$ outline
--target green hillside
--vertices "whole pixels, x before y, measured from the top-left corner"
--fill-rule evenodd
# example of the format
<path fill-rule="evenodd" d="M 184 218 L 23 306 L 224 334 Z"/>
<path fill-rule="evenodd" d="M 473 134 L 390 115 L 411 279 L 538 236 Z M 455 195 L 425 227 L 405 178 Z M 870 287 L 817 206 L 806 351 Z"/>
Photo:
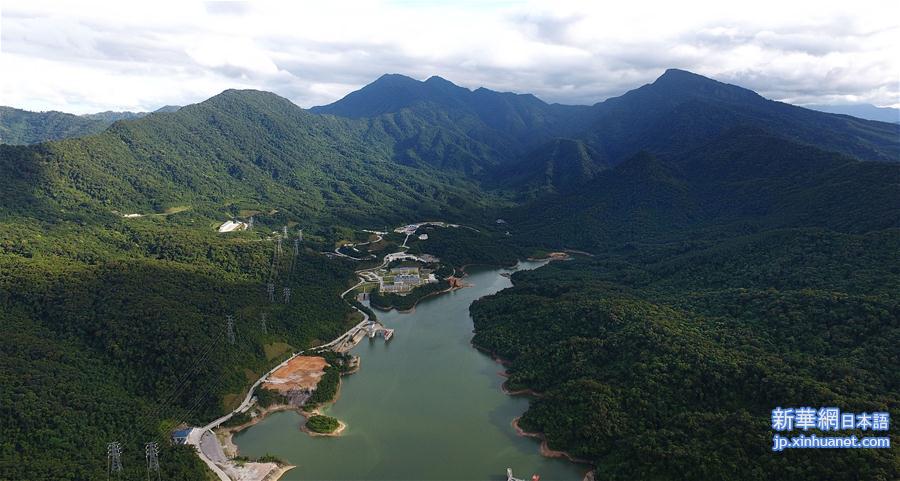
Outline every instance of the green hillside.
<path fill-rule="evenodd" d="M 123 443 L 127 476 L 143 476 L 143 443 L 156 440 L 163 448 L 165 479 L 203 480 L 205 469 L 191 450 L 168 443 L 169 430 L 182 423 L 203 424 L 232 408 L 251 381 L 277 361 L 265 357 L 265 346 L 283 341 L 300 349 L 334 337 L 356 322 L 338 295 L 351 277 L 352 267 L 304 249 L 296 260 L 288 253 L 271 269 L 274 244 L 263 231 L 223 235 L 197 225 L 209 225 L 209 220 L 190 212 L 175 215 L 135 219 L 108 219 L 100 223 L 63 221 L 50 224 L 28 219 L 4 220 L 0 241 L 0 332 L 4 340 L 0 353 L 0 420 L 5 434 L 0 442 L 0 478 L 38 480 L 106 478 L 106 443 L 117 439 Z M 271 278 L 280 290 L 290 286 L 293 291 L 289 304 L 268 302 L 265 285 Z M 235 316 L 236 343 L 229 344 L 224 334 L 227 315 Z M 260 315 L 267 314 L 267 333 L 260 329 Z"/>
<path fill-rule="evenodd" d="M 895 450 L 770 454 L 769 409 L 782 404 L 838 405 L 845 409 L 898 411 L 900 316 L 900 126 L 814 112 L 767 100 L 750 91 L 677 70 L 651 84 L 593 106 L 548 105 L 533 96 L 462 88 L 436 76 L 424 82 L 389 75 L 331 105 L 307 111 L 272 93 L 230 89 L 203 102 L 115 123 L 90 136 L 48 118 L 18 129 L 35 139 L 52 131 L 71 138 L 28 145 L 0 145 L 0 398 L 0 480 L 104 479 L 107 442 L 122 441 L 128 477 L 143 476 L 143 442 L 160 440 L 166 462 L 162 479 L 194 481 L 210 475 L 194 454 L 166 441 L 173 426 L 207 422 L 234 407 L 252 382 L 292 349 L 326 342 L 359 321 L 338 295 L 353 283 L 359 264 L 322 255 L 365 229 L 433 219 L 459 223 L 471 228 L 422 228 L 429 240 L 409 239 L 409 252 L 439 255 L 446 271 L 477 263 L 508 265 L 535 253 L 574 247 L 594 255 L 514 275 L 515 287 L 473 304 L 475 343 L 511 360 L 509 386 L 541 391 L 520 422 L 526 429 L 545 432 L 551 445 L 597 463 L 597 479 L 772 479 L 831 479 L 835 474 L 873 480 L 896 480 L 900 458 Z M 304 242 L 276 257 L 274 235 L 287 225 L 290 243 L 303 228 Z M 217 234 L 222 221 L 254 219 L 253 230 Z M 289 301 L 267 297 L 267 283 L 292 290 Z M 235 343 L 225 333 L 227 315 L 234 319 Z"/>
<path fill-rule="evenodd" d="M 80 116 L 56 111 L 42 112 L 32 112 L 10 107 L 0 106 L 0 143 L 16 145 L 31 144 L 98 133 L 104 130 L 114 122 L 120 120 L 138 118 L 146 114 L 131 112 L 104 112 Z"/>
<path fill-rule="evenodd" d="M 376 139 L 367 133 L 366 123 L 312 115 L 275 94 L 253 91 L 227 91 L 200 104 L 185 107 L 173 113 L 156 114 L 143 119 L 118 123 L 99 135 L 46 144 L 32 148 L 3 146 L 0 170 L 13 187 L 2 192 L 3 207 L 15 211 L 55 213 L 86 208 L 124 213 L 154 213 L 172 206 L 189 205 L 206 213 L 226 209 L 279 210 L 284 216 L 307 222 L 393 223 L 419 216 L 452 216 L 479 210 L 485 197 L 472 183 L 432 170 L 408 168 L 391 161 L 392 139 L 386 136 Z"/>
<path fill-rule="evenodd" d="M 900 456 L 890 450 L 772 454 L 770 412 L 776 406 L 838 406 L 850 412 L 889 411 L 893 417 L 900 415 L 897 345 L 900 337 L 900 165 L 860 161 L 750 129 L 729 132 L 713 142 L 667 162 L 643 152 L 602 174 L 573 194 L 535 201 L 514 211 L 508 227 L 522 243 L 542 242 L 546 249 L 571 247 L 589 250 L 594 256 L 514 275 L 515 287 L 476 302 L 471 309 L 476 324 L 475 344 L 510 361 L 510 389 L 531 389 L 541 393 L 521 419 L 521 428 L 546 434 L 551 446 L 595 463 L 597 479 L 705 480 L 828 479 L 836 473 L 862 479 L 891 480 L 900 472 Z"/>
<path fill-rule="evenodd" d="M 900 470 L 900 458 L 894 450 L 817 451 L 773 453 L 770 413 L 775 406 L 838 406 L 849 412 L 890 411 L 892 418 L 900 415 L 896 346 L 900 340 L 900 309 L 896 295 L 900 286 L 900 233 L 897 229 L 852 236 L 819 229 L 791 229 L 744 236 L 720 242 L 637 248 L 620 255 L 557 263 L 538 270 L 514 274 L 514 288 L 476 302 L 471 309 L 476 325 L 475 344 L 512 361 L 507 384 L 511 389 L 529 388 L 541 393 L 519 422 L 525 430 L 546 433 L 550 446 L 596 463 L 596 479 L 724 480 L 829 479 L 837 474 L 858 479 L 891 481 Z"/>
<path fill-rule="evenodd" d="M 738 129 L 726 133 L 712 142 L 668 162 L 645 152 L 633 157 L 610 170 L 602 172 L 586 185 L 570 194 L 541 199 L 506 214 L 514 231 L 529 237 L 530 241 L 544 243 L 549 247 L 564 247 L 594 250 L 627 243 L 686 241 L 698 236 L 718 237 L 779 227 L 822 227 L 844 232 L 863 232 L 900 226 L 900 168 L 896 164 L 860 161 L 838 154 L 795 143 L 760 130 Z M 531 214 L 539 207 L 545 214 L 541 216 Z"/>
<path fill-rule="evenodd" d="M 505 171 L 499 176 L 501 185 L 507 188 L 531 191 L 536 195 L 547 193 L 569 193 L 591 180 L 601 171 L 609 167 L 599 153 L 580 140 L 557 138 L 529 153 L 526 158 L 512 166 L 501 166 Z"/>

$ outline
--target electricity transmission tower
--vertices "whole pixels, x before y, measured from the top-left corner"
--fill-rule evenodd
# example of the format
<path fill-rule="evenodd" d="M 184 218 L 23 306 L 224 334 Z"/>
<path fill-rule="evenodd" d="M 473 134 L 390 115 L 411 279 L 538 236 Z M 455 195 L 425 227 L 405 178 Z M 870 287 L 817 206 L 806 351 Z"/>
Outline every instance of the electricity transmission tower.
<path fill-rule="evenodd" d="M 274 302 L 275 285 L 271 282 L 270 281 L 267 285 L 267 291 L 269 299 L 270 302 Z"/>
<path fill-rule="evenodd" d="M 290 268 L 292 273 L 294 272 L 299 254 L 299 240 L 294 238 L 293 243 L 293 255 L 291 259 L 291 264 Z"/>
<path fill-rule="evenodd" d="M 285 226 L 283 226 L 283 237 L 287 238 L 288 236 L 288 228 L 285 224 Z"/>
<path fill-rule="evenodd" d="M 283 300 L 286 305 L 289 301 L 291 293 L 291 289 L 288 287 L 284 287 L 283 290 Z"/>
<path fill-rule="evenodd" d="M 230 344 L 235 344 L 234 321 L 233 316 L 227 314 L 226 319 L 226 333 Z"/>
<path fill-rule="evenodd" d="M 121 479 L 123 469 L 121 459 L 122 450 L 120 442 L 112 442 L 108 444 L 108 480 L 113 475 L 115 475 L 117 479 Z"/>
<path fill-rule="evenodd" d="M 263 333 L 263 334 L 267 334 L 267 327 L 266 323 L 267 317 L 266 313 L 261 313 L 260 317 L 261 329 Z"/>
<path fill-rule="evenodd" d="M 157 481 L 161 479 L 158 457 L 159 451 L 158 443 L 154 442 L 150 442 L 145 444 L 145 452 L 147 461 L 148 473 L 148 481 L 152 481 L 152 472 L 156 472 Z"/>
<path fill-rule="evenodd" d="M 247 230 L 252 230 L 254 226 L 254 218 L 255 217 L 251 216 L 248 221 L 248 225 Z"/>
<path fill-rule="evenodd" d="M 299 229 L 298 236 L 298 240 L 302 242 L 303 240 L 303 229 Z"/>
<path fill-rule="evenodd" d="M 282 251 L 282 239 L 279 235 L 279 237 L 277 237 L 277 241 L 275 253 L 275 257 L 277 258 L 281 255 Z"/>

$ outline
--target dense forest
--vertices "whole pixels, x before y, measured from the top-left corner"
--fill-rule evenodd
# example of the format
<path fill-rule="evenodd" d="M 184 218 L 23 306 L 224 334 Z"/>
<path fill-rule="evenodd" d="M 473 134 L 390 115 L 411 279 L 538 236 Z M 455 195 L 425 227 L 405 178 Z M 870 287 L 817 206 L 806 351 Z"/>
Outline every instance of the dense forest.
<path fill-rule="evenodd" d="M 892 231 L 862 236 L 845 236 L 816 230 L 777 232 L 667 256 L 641 251 L 623 256 L 561 262 L 533 271 L 515 273 L 513 288 L 473 304 L 477 345 L 512 361 L 508 386 L 513 389 L 530 388 L 540 393 L 519 423 L 526 430 L 545 433 L 551 446 L 596 463 L 598 479 L 771 479 L 771 473 L 782 473 L 794 479 L 831 479 L 836 472 L 853 479 L 892 480 L 900 473 L 900 459 L 895 450 L 772 453 L 770 411 L 777 406 L 839 406 L 846 411 L 889 411 L 894 418 L 900 415 L 897 348 L 900 332 L 897 274 L 900 270 L 900 232 Z"/>
<path fill-rule="evenodd" d="M 514 241 L 551 248 L 571 247 L 589 251 L 575 260 L 513 275 L 514 288 L 476 302 L 471 309 L 476 327 L 475 344 L 510 361 L 508 387 L 540 392 L 520 421 L 521 428 L 545 434 L 551 447 L 595 463 L 598 479 L 771 479 L 773 473 L 793 479 L 832 479 L 836 472 L 851 479 L 892 480 L 900 476 L 900 459 L 895 450 L 787 452 L 772 456 L 770 411 L 778 406 L 837 406 L 848 411 L 886 411 L 900 416 L 900 303 L 900 169 L 897 165 L 859 161 L 752 128 L 730 130 L 708 144 L 674 157 L 639 153 L 570 193 L 538 200 L 505 213 Z"/>
<path fill-rule="evenodd" d="M 201 103 L 116 122 L 92 135 L 51 119 L 15 122 L 26 143 L 57 131 L 64 140 L 27 145 L 0 145 L 0 406 L 0 480 L 104 479 L 107 442 L 122 442 L 127 477 L 143 477 L 143 442 L 160 441 L 163 479 L 193 481 L 211 475 L 190 449 L 168 442 L 172 428 L 205 423 L 233 407 L 256 378 L 291 352 L 330 340 L 358 321 L 358 314 L 337 295 L 355 282 L 354 270 L 375 264 L 325 256 L 342 243 L 366 240 L 369 230 L 434 219 L 462 224 L 459 228 L 424 228 L 408 239 L 409 253 L 440 256 L 445 277 L 473 264 L 508 265 L 549 250 L 578 249 L 588 254 L 514 276 L 515 287 L 473 304 L 477 345 L 511 360 L 509 386 L 541 392 L 521 420 L 522 428 L 545 433 L 551 446 L 595 463 L 599 479 L 768 479 L 778 472 L 784 478 L 894 480 L 900 471 L 897 449 L 771 454 L 768 412 L 777 405 L 837 405 L 843 409 L 898 412 L 900 323 L 900 126 L 816 112 L 768 100 L 748 90 L 672 69 L 653 83 L 591 106 L 549 105 L 534 96 L 466 89 L 436 77 L 423 82 L 390 75 L 332 105 L 307 111 L 270 92 L 228 90 Z M 348 360 L 326 353 L 330 365 L 309 406 L 333 399 Z M 217 234 L 222 221 L 254 221 L 253 229 Z M 389 235 L 378 247 L 397 250 L 404 237 Z M 261 392 L 261 403 L 278 401 Z"/>
<path fill-rule="evenodd" d="M 466 265 L 486 265 L 509 266 L 515 265 L 517 261 L 535 252 L 530 243 L 507 236 L 502 225 L 495 224 L 477 225 L 477 230 L 470 225 L 457 228 L 421 227 L 415 234 L 428 234 L 427 241 L 419 241 L 416 236 L 410 236 L 408 252 L 414 254 L 430 254 L 438 257 L 442 264 L 455 270 L 457 275 L 461 275 Z"/>
<path fill-rule="evenodd" d="M 75 115 L 56 111 L 42 112 L 32 112 L 4 106 L 0 106 L 0 143 L 13 145 L 30 144 L 100 133 L 111 125 L 115 121 L 142 117 L 146 113 L 126 112 L 106 112 L 84 115 Z"/>
<path fill-rule="evenodd" d="M 215 217 L 228 208 L 234 216 L 247 211 L 274 212 L 285 220 L 302 220 L 307 224 L 383 227 L 422 217 L 446 217 L 477 216 L 495 199 L 471 181 L 430 167 L 416 168 L 398 164 L 392 159 L 399 142 L 387 132 L 373 133 L 364 122 L 312 114 L 269 92 L 228 90 L 199 104 L 190 105 L 170 113 L 157 113 L 140 119 L 118 122 L 100 134 L 25 147 L 0 145 L 0 172 L 8 182 L 0 197 L 7 210 L 21 214 L 64 217 L 82 209 L 129 214 L 162 213 L 172 208 L 188 206 L 200 213 Z"/>
<path fill-rule="evenodd" d="M 179 424 L 202 424 L 225 412 L 242 397 L 248 384 L 287 353 L 284 347 L 304 348 L 335 337 L 357 321 L 338 295 L 352 277 L 352 266 L 302 248 L 295 258 L 289 248 L 273 266 L 274 241 L 266 229 L 222 235 L 196 225 L 208 225 L 209 220 L 188 211 L 168 216 L 110 220 L 103 225 L 68 222 L 52 223 L 7 218 L 0 236 L 0 328 L 3 338 L 0 362 L 3 389 L 0 416 L 4 436 L 0 443 L 0 479 L 100 479 L 106 471 L 106 443 L 117 440 L 123 444 L 126 473 L 143 473 L 143 443 L 156 440 L 164 447 L 160 458 L 166 479 L 203 480 L 205 469 L 188 448 L 171 446 L 168 433 Z M 265 289 L 270 280 L 277 286 L 279 296 L 270 303 Z M 235 341 L 228 342 L 226 316 L 233 316 Z M 293 291 L 287 304 L 281 296 L 284 286 Z"/>
<path fill-rule="evenodd" d="M 819 230 L 774 232 L 664 256 L 648 249 L 621 256 L 553 263 L 546 268 L 514 274 L 514 288 L 473 304 L 477 345 L 512 361 L 508 386 L 514 389 L 530 388 L 541 393 L 521 420 L 522 428 L 546 433 L 551 446 L 597 463 L 600 479 L 768 479 L 771 472 L 790 473 L 793 479 L 828 479 L 835 473 L 856 473 L 854 479 L 890 480 L 900 472 L 900 458 L 890 450 L 771 454 L 770 410 L 779 405 L 839 406 L 849 411 L 887 411 L 900 416 L 896 347 L 900 341 L 900 306 L 897 302 L 900 238 L 896 230 L 860 236 L 840 235 Z"/>

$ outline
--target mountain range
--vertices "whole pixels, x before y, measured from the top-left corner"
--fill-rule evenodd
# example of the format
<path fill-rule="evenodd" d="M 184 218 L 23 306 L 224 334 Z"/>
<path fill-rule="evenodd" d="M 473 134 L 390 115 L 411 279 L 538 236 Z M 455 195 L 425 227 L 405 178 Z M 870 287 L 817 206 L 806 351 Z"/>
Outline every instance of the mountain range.
<path fill-rule="evenodd" d="M 145 116 L 149 112 L 137 112 L 123 111 L 119 112 L 109 111 L 90 114 L 76 115 L 56 111 L 34 112 L 4 106 L 0 106 L 0 143 L 19 145 L 36 143 L 73 137 L 78 137 L 102 132 L 113 123 L 119 120 L 135 119 Z M 171 105 L 162 107 L 154 112 L 169 112 L 176 111 L 180 107 Z"/>
<path fill-rule="evenodd" d="M 383 180 L 397 187 L 407 183 L 391 177 L 398 175 L 418 185 L 396 191 L 398 204 L 423 204 L 427 196 L 443 196 L 442 207 L 464 203 L 475 186 L 481 191 L 507 191 L 519 196 L 569 192 L 641 151 L 665 160 L 676 159 L 736 129 L 757 129 L 783 139 L 866 160 L 896 162 L 900 157 L 900 126 L 809 110 L 765 99 L 751 91 L 678 70 L 669 70 L 654 82 L 592 106 L 549 105 L 533 96 L 462 88 L 436 76 L 422 82 L 398 75 L 386 75 L 335 103 L 306 111 L 273 94 L 255 91 L 227 91 L 199 104 L 115 124 L 101 134 L 25 150 L 7 148 L 6 158 L 52 157 L 66 160 L 51 165 L 80 170 L 80 183 L 60 190 L 87 202 L 100 202 L 118 210 L 159 208 L 162 204 L 249 199 L 301 199 L 296 204 L 311 209 L 350 203 L 348 213 L 373 203 L 386 186 L 368 185 Z M 437 178 L 454 189 L 438 194 L 425 178 Z M 13 179 L 34 169 L 25 162 L 11 167 Z M 92 160 L 114 152 L 117 164 L 103 166 Z M 355 178 L 364 169 L 384 169 L 383 175 Z"/>
<path fill-rule="evenodd" d="M 598 479 L 770 480 L 788 472 L 792 479 L 896 479 L 900 459 L 895 450 L 854 450 L 851 457 L 815 452 L 803 457 L 772 455 L 768 414 L 777 405 L 818 405 L 899 415 L 896 346 L 900 339 L 900 125 L 820 112 L 766 99 L 752 91 L 673 68 L 651 83 L 590 106 L 551 105 L 532 95 L 463 88 L 437 76 L 421 81 L 389 74 L 329 105 L 306 110 L 275 94 L 256 90 L 227 90 L 200 103 L 143 114 L 106 114 L 84 117 L 3 109 L 0 162 L 0 347 L 0 479 L 102 479 L 107 442 L 118 438 L 127 443 L 129 476 L 145 475 L 137 442 L 162 438 L 163 479 L 197 480 L 209 474 L 190 448 L 168 444 L 169 431 L 181 423 L 198 425 L 231 410 L 253 380 L 288 353 L 332 339 L 360 321 L 338 295 L 354 283 L 355 261 L 324 256 L 345 243 L 369 240 L 359 232 L 429 219 L 460 223 L 473 229 L 434 229 L 427 239 L 384 236 L 382 245 L 435 254 L 452 270 L 471 264 L 506 264 L 555 251 L 577 249 L 575 259 L 513 275 L 514 287 L 474 303 L 475 345 L 510 361 L 508 387 L 539 392 L 519 426 L 544 433 L 550 446 L 589 460 Z M 274 232 L 305 232 L 287 264 L 277 251 Z M 289 301 L 274 304 L 264 293 L 267 282 L 293 290 Z M 215 228 L 229 220 L 255 221 L 246 231 L 221 234 Z M 220 344 L 225 317 L 232 316 L 239 343 Z M 270 319 L 267 332 L 256 327 L 262 314 Z"/>
<path fill-rule="evenodd" d="M 379 122 L 399 118 L 416 120 L 428 130 L 445 132 L 444 136 L 428 136 L 423 146 L 421 132 L 411 132 L 405 143 L 414 147 L 408 155 L 398 154 L 402 159 L 418 159 L 423 155 L 442 166 L 461 166 L 443 161 L 442 151 L 430 152 L 428 147 L 450 136 L 464 140 L 469 154 L 463 170 L 504 185 L 524 184 L 549 190 L 590 179 L 595 173 L 618 163 L 641 150 L 664 156 L 677 156 L 734 127 L 757 127 L 789 139 L 869 160 L 895 161 L 900 157 L 897 142 L 900 130 L 895 126 L 843 116 L 830 115 L 766 99 L 749 90 L 716 81 L 682 70 L 670 69 L 654 82 L 592 106 L 569 106 L 545 103 L 534 96 L 495 92 L 482 88 L 471 91 L 435 76 L 423 82 L 397 75 L 388 75 L 332 104 L 310 109 L 314 112 Z M 580 142 L 584 146 L 572 149 L 558 149 L 561 140 Z M 531 163 L 525 176 L 513 165 L 529 159 Z M 535 165 L 535 158 L 546 159 L 544 165 Z"/>

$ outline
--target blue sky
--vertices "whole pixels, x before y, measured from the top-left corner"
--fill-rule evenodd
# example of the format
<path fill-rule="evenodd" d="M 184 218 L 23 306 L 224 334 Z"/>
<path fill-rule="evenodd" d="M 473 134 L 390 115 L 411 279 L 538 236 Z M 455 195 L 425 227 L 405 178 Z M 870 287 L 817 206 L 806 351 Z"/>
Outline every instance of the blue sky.
<path fill-rule="evenodd" d="M 386 73 L 400 73 L 423 79 L 435 74 L 466 87 L 533 93 L 549 102 L 590 104 L 651 81 L 669 67 L 681 68 L 757 90 L 767 97 L 799 104 L 871 103 L 882 106 L 900 106 L 900 2 L 860 1 L 791 2 L 762 0 L 735 3 L 704 1 L 656 2 L 633 0 L 626 2 L 427 2 L 423 1 L 311 2 L 59 2 L 4 0 L 0 14 L 0 104 L 36 110 L 59 110 L 80 113 L 108 110 L 151 110 L 166 104 L 186 104 L 202 100 L 228 88 L 254 88 L 273 91 L 304 107 L 331 102 Z"/>

